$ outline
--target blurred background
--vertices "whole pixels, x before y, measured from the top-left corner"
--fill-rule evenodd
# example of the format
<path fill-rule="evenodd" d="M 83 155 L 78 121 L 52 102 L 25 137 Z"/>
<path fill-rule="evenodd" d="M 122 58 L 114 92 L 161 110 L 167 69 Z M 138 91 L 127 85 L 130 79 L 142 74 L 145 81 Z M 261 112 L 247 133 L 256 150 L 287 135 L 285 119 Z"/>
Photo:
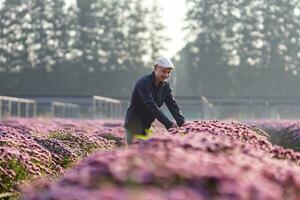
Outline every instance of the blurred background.
<path fill-rule="evenodd" d="M 279 0 L 275 1 L 261 0 L 132 0 L 0 0 L 0 119 L 12 116 L 33 116 L 83 118 L 123 118 L 136 80 L 144 74 L 151 73 L 154 59 L 160 56 L 169 56 L 175 64 L 175 68 L 170 79 L 174 93 L 184 115 L 189 119 L 296 119 L 300 117 L 300 6 L 300 0 Z"/>

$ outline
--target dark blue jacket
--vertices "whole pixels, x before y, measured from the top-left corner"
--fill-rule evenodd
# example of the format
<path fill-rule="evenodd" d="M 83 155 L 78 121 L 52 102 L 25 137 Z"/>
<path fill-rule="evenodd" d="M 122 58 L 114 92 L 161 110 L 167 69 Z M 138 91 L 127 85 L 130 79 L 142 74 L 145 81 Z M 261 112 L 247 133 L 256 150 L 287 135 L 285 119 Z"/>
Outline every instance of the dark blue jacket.
<path fill-rule="evenodd" d="M 184 124 L 185 120 L 180 111 L 179 107 L 176 102 L 173 96 L 171 87 L 169 83 L 165 81 L 158 86 L 155 85 L 155 76 L 153 71 L 152 73 L 144 76 L 138 80 L 134 88 L 131 99 L 129 107 L 126 114 L 125 122 L 124 126 L 135 134 L 145 134 L 143 129 L 149 128 L 154 120 L 156 119 L 159 121 L 168 129 L 172 126 L 172 122 L 159 108 L 165 103 L 176 122 L 178 126 L 182 126 Z"/>

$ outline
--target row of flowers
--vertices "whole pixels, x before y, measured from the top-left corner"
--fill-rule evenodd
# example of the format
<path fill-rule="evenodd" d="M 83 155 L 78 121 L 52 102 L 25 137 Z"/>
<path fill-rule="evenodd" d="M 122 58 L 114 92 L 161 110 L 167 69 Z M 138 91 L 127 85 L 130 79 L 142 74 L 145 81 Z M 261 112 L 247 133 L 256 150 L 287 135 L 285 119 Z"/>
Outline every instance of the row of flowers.
<path fill-rule="evenodd" d="M 254 129 L 241 123 L 214 121 L 194 121 L 176 129 L 171 129 L 168 134 L 162 133 L 163 129 L 156 129 L 153 137 L 146 141 L 139 141 L 127 147 L 123 147 L 109 152 L 98 152 L 82 160 L 66 172 L 60 180 L 51 181 L 44 178 L 23 187 L 22 192 L 24 200 L 69 199 L 153 199 L 157 200 L 164 199 L 263 199 L 300 199 L 300 173 L 299 169 L 300 159 L 300 154 L 292 150 L 273 145 L 268 141 L 267 134 L 258 128 Z"/>
<path fill-rule="evenodd" d="M 300 151 L 300 122 L 295 120 L 254 120 L 250 121 L 246 121 L 245 123 L 253 127 L 258 127 L 268 133 L 270 137 L 270 142 L 271 140 L 272 144 L 276 144 L 284 147 L 287 148 L 293 149 L 297 151 Z"/>

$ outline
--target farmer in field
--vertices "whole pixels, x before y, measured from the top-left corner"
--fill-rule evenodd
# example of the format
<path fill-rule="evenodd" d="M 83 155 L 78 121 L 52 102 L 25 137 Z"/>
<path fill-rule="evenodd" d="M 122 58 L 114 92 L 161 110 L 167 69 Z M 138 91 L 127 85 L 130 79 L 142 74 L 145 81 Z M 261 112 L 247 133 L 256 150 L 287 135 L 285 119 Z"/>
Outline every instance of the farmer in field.
<path fill-rule="evenodd" d="M 129 107 L 127 111 L 124 125 L 126 129 L 126 139 L 128 144 L 130 144 L 134 138 L 139 139 L 146 140 L 151 135 L 151 131 L 149 129 L 153 121 L 156 119 L 162 123 L 167 129 L 174 128 L 178 126 L 182 126 L 185 122 L 185 120 L 174 98 L 169 82 L 166 82 L 174 68 L 174 66 L 170 59 L 162 57 L 156 59 L 154 65 L 154 71 L 150 74 L 146 75 L 142 77 L 136 82 L 132 95 Z M 170 112 L 176 121 L 177 125 L 170 120 L 159 108 L 165 103 Z"/>

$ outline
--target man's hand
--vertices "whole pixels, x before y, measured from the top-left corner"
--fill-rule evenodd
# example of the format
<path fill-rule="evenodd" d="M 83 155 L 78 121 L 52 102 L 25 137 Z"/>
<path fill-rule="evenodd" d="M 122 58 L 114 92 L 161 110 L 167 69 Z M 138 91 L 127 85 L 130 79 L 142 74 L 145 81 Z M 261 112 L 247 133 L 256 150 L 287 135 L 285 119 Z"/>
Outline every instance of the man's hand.
<path fill-rule="evenodd" d="M 172 128 L 178 128 L 178 127 L 174 122 L 171 127 Z"/>

